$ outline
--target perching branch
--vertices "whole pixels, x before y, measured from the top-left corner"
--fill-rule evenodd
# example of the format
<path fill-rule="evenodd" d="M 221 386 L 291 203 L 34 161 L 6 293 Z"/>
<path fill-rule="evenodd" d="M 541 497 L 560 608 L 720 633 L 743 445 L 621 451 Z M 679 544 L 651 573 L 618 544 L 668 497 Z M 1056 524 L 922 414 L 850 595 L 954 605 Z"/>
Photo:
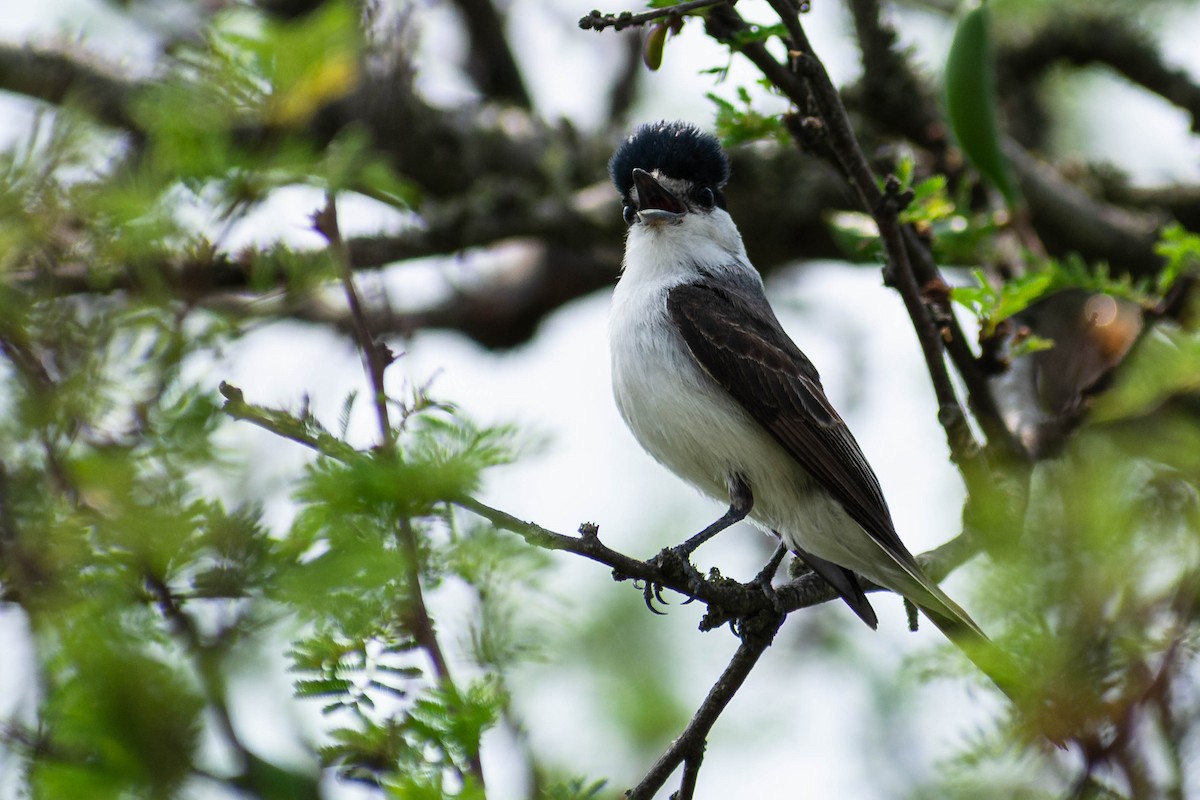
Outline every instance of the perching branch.
<path fill-rule="evenodd" d="M 670 561 L 664 566 L 653 560 L 642 560 L 611 549 L 600 540 L 596 526 L 584 523 L 578 535 L 563 534 L 523 520 L 465 495 L 454 500 L 454 504 L 491 522 L 496 528 L 517 534 L 532 546 L 547 550 L 570 552 L 612 568 L 615 579 L 657 584 L 691 599 L 700 601 L 722 612 L 705 623 L 705 629 L 717 627 L 733 619 L 746 618 L 777 608 L 788 613 L 838 599 L 828 583 L 813 573 L 806 573 L 775 589 L 777 604 L 763 596 L 760 586 L 744 584 L 725 577 L 702 577 L 694 582 L 692 576 L 674 568 Z M 232 418 L 247 422 L 305 447 L 325 457 L 348 463 L 356 459 L 373 457 L 287 412 L 247 402 L 241 389 L 222 381 L 219 389 L 225 400 L 222 410 Z M 974 556 L 979 547 L 967 533 L 917 558 L 929 575 L 941 579 Z M 877 591 L 881 588 L 864 581 L 865 591 Z"/>
<path fill-rule="evenodd" d="M 743 643 L 684 731 L 630 796 L 650 797 L 682 762 L 684 769 L 680 798 L 688 797 L 688 787 L 693 787 L 707 734 L 772 639 L 788 613 L 838 599 L 829 583 L 810 571 L 774 589 L 775 599 L 768 598 L 757 583 L 743 583 L 714 574 L 697 579 L 673 560 L 637 559 L 608 547 L 600 539 L 596 525 L 583 524 L 578 535 L 563 534 L 520 519 L 465 495 L 454 500 L 454 504 L 491 522 L 496 528 L 516 533 L 532 546 L 573 553 L 611 568 L 614 579 L 664 587 L 709 606 L 700 627 L 705 631 L 733 623 Z M 224 411 L 234 418 L 248 422 L 310 448 L 321 455 L 343 461 L 377 456 L 359 451 L 287 413 L 247 403 L 239 388 L 222 382 L 220 389 L 226 400 Z M 916 558 L 935 579 L 943 577 L 979 552 L 973 536 L 966 534 Z M 880 589 L 864 581 L 866 592 Z"/>

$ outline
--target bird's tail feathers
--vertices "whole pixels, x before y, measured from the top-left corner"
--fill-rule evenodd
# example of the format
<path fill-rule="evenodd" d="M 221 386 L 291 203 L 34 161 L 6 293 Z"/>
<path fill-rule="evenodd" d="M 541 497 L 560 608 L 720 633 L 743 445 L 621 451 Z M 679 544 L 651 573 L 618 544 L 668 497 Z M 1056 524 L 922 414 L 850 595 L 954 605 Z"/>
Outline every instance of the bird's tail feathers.
<path fill-rule="evenodd" d="M 873 630 L 878 628 L 878 619 L 855 573 L 850 570 L 814 555 L 793 544 L 792 551 L 815 572 L 827 581 L 854 612 Z"/>
<path fill-rule="evenodd" d="M 920 594 L 908 597 L 938 629 L 1009 698 L 1016 701 L 1018 688 L 1022 683 L 1019 669 L 1011 657 L 987 637 L 975 621 L 926 576 L 920 574 Z"/>

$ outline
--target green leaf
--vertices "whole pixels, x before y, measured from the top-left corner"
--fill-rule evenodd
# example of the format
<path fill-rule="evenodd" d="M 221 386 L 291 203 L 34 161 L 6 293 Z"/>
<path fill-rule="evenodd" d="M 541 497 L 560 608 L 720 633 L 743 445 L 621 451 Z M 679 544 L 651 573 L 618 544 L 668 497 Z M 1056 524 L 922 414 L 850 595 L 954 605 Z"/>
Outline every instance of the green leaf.
<path fill-rule="evenodd" d="M 737 87 L 736 91 L 738 99 L 737 105 L 713 93 L 707 93 L 707 97 L 716 107 L 714 128 L 717 135 L 728 148 L 739 144 L 766 139 L 785 140 L 787 135 L 780 117 L 772 114 L 764 114 L 758 110 L 746 87 Z"/>
<path fill-rule="evenodd" d="M 327 103 L 352 91 L 359 81 L 361 41 L 357 7 L 343 0 L 322 3 L 313 13 L 282 21 L 263 15 L 251 15 L 241 9 L 235 9 L 218 20 L 216 50 L 224 50 L 270 88 L 261 109 L 263 121 L 276 125 L 293 125 L 306 120 Z"/>
<path fill-rule="evenodd" d="M 80 796 L 74 793 L 57 794 L 66 787 L 97 789 L 106 784 L 111 787 L 141 787 L 140 796 L 171 796 L 189 775 L 200 737 L 203 701 L 178 670 L 144 653 L 112 624 L 99 623 L 92 628 L 81 625 L 64 640 L 64 656 L 70 667 L 50 689 L 44 709 L 44 724 L 59 749 L 92 757 L 59 761 L 49 758 L 35 760 L 33 776 L 36 796 Z"/>
<path fill-rule="evenodd" d="M 1055 280 L 1050 272 L 1031 272 L 1019 278 L 1007 281 L 998 290 L 991 285 L 981 269 L 973 272 L 978 285 L 974 287 L 956 287 L 951 290 L 952 299 L 970 309 L 983 323 L 983 336 L 992 336 L 998 324 L 1023 310 L 1046 294 Z"/>
<path fill-rule="evenodd" d="M 960 18 L 949 52 L 945 69 L 945 92 L 948 120 L 962 150 L 985 178 L 1000 191 L 1011 210 L 1019 201 L 1019 191 L 1010 176 L 1007 160 L 1003 152 L 997 114 L 998 103 L 995 82 L 989 11 L 986 0 L 967 0 L 966 9 Z"/>
<path fill-rule="evenodd" d="M 1000 288 L 994 288 L 980 269 L 972 271 L 978 285 L 971 287 L 954 287 L 951 292 L 952 299 L 966 307 L 981 320 L 985 337 L 993 334 L 1000 323 L 1027 308 L 1039 300 L 1055 292 L 1070 288 L 1080 288 L 1124 298 L 1144 306 L 1149 300 L 1142 286 L 1134 284 L 1128 276 L 1111 277 L 1105 263 L 1090 265 L 1077 255 L 1072 255 L 1061 261 L 1050 258 L 1031 260 L 1030 271 L 1019 277 L 1007 280 Z"/>
<path fill-rule="evenodd" d="M 657 71 L 661 66 L 665 44 L 670 30 L 667 24 L 659 24 L 651 27 L 646 37 L 643 47 L 643 62 L 650 71 Z"/>
<path fill-rule="evenodd" d="M 1165 227 L 1155 248 L 1155 252 L 1166 259 L 1166 263 L 1161 270 L 1156 283 L 1159 292 L 1164 292 L 1172 286 L 1180 275 L 1200 269 L 1200 236 L 1190 232 L 1177 222 Z"/>
<path fill-rule="evenodd" d="M 1118 379 L 1110 389 L 1097 399 L 1092 415 L 1097 422 L 1140 416 L 1151 412 L 1169 397 L 1184 393 L 1194 394 L 1200 390 L 1200 335 L 1162 328 L 1144 337 L 1123 367 Z"/>
<path fill-rule="evenodd" d="M 300 698 L 321 697 L 330 697 L 347 694 L 353 689 L 354 685 L 352 681 L 345 679 L 331 679 L 307 680 L 298 680 L 293 683 L 295 696 Z"/>
<path fill-rule="evenodd" d="M 825 213 L 824 219 L 839 248 L 855 261 L 877 260 L 882 258 L 883 252 L 879 237 L 879 231 L 874 219 L 864 212 L 834 211 Z"/>

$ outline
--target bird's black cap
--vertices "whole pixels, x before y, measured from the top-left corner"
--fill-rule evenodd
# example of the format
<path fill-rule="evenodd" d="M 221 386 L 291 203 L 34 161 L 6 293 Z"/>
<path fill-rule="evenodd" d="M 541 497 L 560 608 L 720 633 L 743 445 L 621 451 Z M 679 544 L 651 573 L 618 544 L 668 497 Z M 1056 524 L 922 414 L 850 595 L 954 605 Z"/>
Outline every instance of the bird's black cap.
<path fill-rule="evenodd" d="M 717 138 L 701 131 L 690 123 L 661 121 L 640 126 L 618 148 L 609 162 L 609 174 L 622 197 L 629 197 L 634 184 L 633 171 L 637 167 L 650 172 L 657 170 L 665 176 L 688 181 L 713 189 L 720 205 L 724 208 L 724 202 L 720 189 L 728 180 L 730 172 L 728 160 Z"/>

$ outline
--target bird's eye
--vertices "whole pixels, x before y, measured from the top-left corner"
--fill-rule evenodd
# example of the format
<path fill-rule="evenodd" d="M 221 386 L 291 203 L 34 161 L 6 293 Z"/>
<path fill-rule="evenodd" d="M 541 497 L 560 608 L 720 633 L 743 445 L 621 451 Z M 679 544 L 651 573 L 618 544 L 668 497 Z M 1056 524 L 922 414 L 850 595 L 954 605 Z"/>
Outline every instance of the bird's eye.
<path fill-rule="evenodd" d="M 636 219 L 637 211 L 635 207 L 630 204 L 623 205 L 623 218 L 627 225 L 632 225 Z"/>
<path fill-rule="evenodd" d="M 715 204 L 715 196 L 713 191 L 710 187 L 702 186 L 697 189 L 694 193 L 694 197 L 697 203 L 704 208 L 711 209 Z"/>

